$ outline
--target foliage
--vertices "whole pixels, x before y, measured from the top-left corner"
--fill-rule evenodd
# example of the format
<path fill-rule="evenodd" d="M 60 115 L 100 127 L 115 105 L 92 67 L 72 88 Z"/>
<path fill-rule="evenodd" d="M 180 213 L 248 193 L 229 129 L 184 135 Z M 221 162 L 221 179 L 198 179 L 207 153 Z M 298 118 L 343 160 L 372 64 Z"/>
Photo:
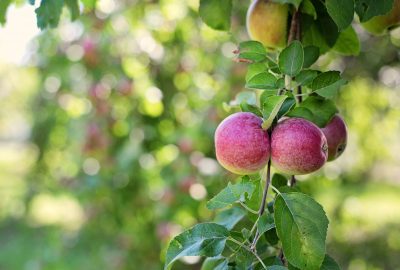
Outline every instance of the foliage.
<path fill-rule="evenodd" d="M 363 19 L 362 10 L 355 8 L 355 3 L 351 1 L 329 1 L 323 2 L 308 2 L 316 11 L 312 22 L 301 33 L 298 26 L 301 22 L 298 18 L 299 8 L 301 1 L 279 1 L 277 2 L 293 4 L 291 24 L 288 37 L 288 46 L 276 54 L 270 54 L 259 41 L 245 41 L 238 45 L 238 62 L 250 63 L 246 79 L 246 87 L 265 91 L 259 96 L 259 105 L 240 103 L 241 110 L 252 112 L 263 117 L 262 128 L 271 133 L 274 125 L 283 115 L 306 118 L 323 128 L 338 110 L 331 100 L 337 96 L 339 90 L 346 82 L 337 70 L 322 72 L 305 69 L 313 64 L 319 57 L 319 51 L 323 53 L 334 48 L 340 36 L 341 44 L 351 43 L 347 48 L 357 49 L 357 36 L 349 29 L 355 10 Z M 282 254 L 279 258 L 279 246 L 275 246 L 279 242 L 269 245 L 275 248 L 275 257 L 297 269 L 316 269 L 338 267 L 331 257 L 326 256 L 325 245 L 328 223 L 325 213 L 321 206 L 308 196 L 293 190 L 279 192 L 276 198 L 272 201 L 274 218 L 267 222 L 264 213 L 266 205 L 266 198 L 270 183 L 270 161 L 267 167 L 266 183 L 256 222 L 251 230 L 243 229 L 239 239 L 232 238 L 233 242 L 239 245 L 238 249 L 233 249 L 223 262 L 223 269 L 229 269 L 229 265 L 244 267 L 244 269 L 251 269 L 256 265 L 266 270 L 267 266 L 263 261 L 267 255 L 262 252 L 268 244 L 259 241 L 262 235 L 274 227 L 282 247 Z M 217 209 L 238 202 L 252 214 L 258 213 L 246 207 L 245 192 L 251 197 L 255 187 L 243 182 L 234 185 L 230 184 L 207 204 L 210 209 Z M 230 4 L 227 12 L 221 12 L 219 8 L 207 9 L 207 17 L 202 16 L 206 23 L 217 30 L 229 30 L 229 23 L 223 27 L 219 24 L 213 25 L 210 21 L 219 22 L 215 18 L 230 20 Z M 320 33 L 325 41 L 311 40 L 307 43 L 308 32 L 313 32 L 322 25 L 328 29 L 321 29 Z M 206 255 L 213 243 L 196 248 L 195 255 Z M 202 0 L 199 13 L 202 14 L 202 7 L 215 5 L 215 1 Z M 207 257 L 221 256 L 223 247 L 217 242 L 218 252 L 213 252 Z M 307 55 L 301 42 L 293 39 L 295 35 L 301 39 L 302 35 L 307 45 Z M 284 103 L 289 98 L 293 100 L 290 105 L 285 107 L 284 112 L 278 115 Z M 234 256 L 240 251 L 251 252 L 248 256 L 242 258 Z M 373 16 L 379 15 L 386 3 L 382 3 Z M 337 51 L 347 52 L 345 45 L 337 45 Z M 172 241 L 167 250 L 167 256 L 175 248 Z M 178 236 L 197 234 L 189 230 Z M 339 32 L 343 30 L 346 36 L 332 32 L 335 28 Z M 302 104 L 303 95 L 309 96 Z M 290 187 L 294 187 L 295 181 L 291 180 Z M 358 51 L 351 51 L 350 54 L 358 54 Z M 373 9 L 364 3 L 367 9 Z M 166 267 L 171 261 L 167 259 Z M 189 245 L 187 253 L 192 249 Z M 280 267 L 278 264 L 271 267 Z"/>
<path fill-rule="evenodd" d="M 291 226 L 307 233 L 304 243 L 301 238 L 285 239 L 285 243 L 297 243 L 305 250 L 316 253 L 309 259 L 323 269 L 337 269 L 336 264 L 325 254 L 325 234 L 317 235 L 313 225 L 324 231 L 326 223 L 319 201 L 331 219 L 328 251 L 345 269 L 358 258 L 366 258 L 370 264 L 396 269 L 396 221 L 392 219 L 394 230 L 387 224 L 379 223 L 380 239 L 366 238 L 365 242 L 355 237 L 359 231 L 374 236 L 359 224 L 374 224 L 376 218 L 384 221 L 384 213 L 379 217 L 359 216 L 354 212 L 365 204 L 365 214 L 378 204 L 367 204 L 372 196 L 377 203 L 396 191 L 395 187 L 383 188 L 363 183 L 373 175 L 372 165 L 383 158 L 385 142 L 395 142 L 397 138 L 390 135 L 398 121 L 398 110 L 387 111 L 396 99 L 392 90 L 372 89 L 370 81 L 360 80 L 344 86 L 346 74 L 365 69 L 374 58 L 361 54 L 358 67 L 340 74 L 314 63 L 323 53 L 327 52 L 332 41 L 325 36 L 320 14 L 326 14 L 315 1 L 303 1 L 299 8 L 308 12 L 304 16 L 304 39 L 291 53 L 271 53 L 255 42 L 240 42 L 237 58 L 251 61 L 246 72 L 241 64 L 231 65 L 223 54 L 238 41 L 220 32 L 214 32 L 198 22 L 197 6 L 180 3 L 185 13 L 167 11 L 177 7 L 167 1 L 159 4 L 137 3 L 106 18 L 99 18 L 89 12 L 77 22 L 68 25 L 77 29 L 84 28 L 85 32 L 70 39 L 62 35 L 65 29 L 48 31 L 39 38 L 35 64 L 38 68 L 38 91 L 27 116 L 33 120 L 31 139 L 35 164 L 26 180 L 26 190 L 19 195 L 26 212 L 22 217 L 10 219 L 1 227 L 6 243 L 0 259 L 0 267 L 17 269 L 34 265 L 42 268 L 131 269 L 133 265 L 157 270 L 173 253 L 177 239 L 184 244 L 186 255 L 216 255 L 224 247 L 220 256 L 206 259 L 202 267 L 206 269 L 232 269 L 235 262 L 238 269 L 254 263 L 256 269 L 262 269 L 262 265 L 252 252 L 239 244 L 254 241 L 255 231 L 260 231 L 256 249 L 268 269 L 285 269 L 277 255 L 280 247 L 279 234 L 284 242 L 285 226 L 275 224 L 275 216 L 283 213 Z M 264 117 L 265 128 L 272 126 L 283 116 L 301 116 L 323 127 L 337 110 L 334 102 L 339 98 L 341 111 L 347 116 L 349 126 L 357 133 L 361 159 L 339 165 L 348 170 L 343 171 L 334 165 L 327 169 L 327 176 L 316 175 L 294 188 L 287 187 L 287 176 L 273 174 L 271 183 L 277 190 L 268 194 L 267 211 L 257 219 L 257 211 L 261 201 L 263 180 L 255 176 L 237 181 L 234 176 L 223 173 L 215 163 L 211 139 L 217 123 L 226 114 L 219 105 L 235 95 L 235 100 L 227 105 L 231 111 L 246 110 L 257 112 Z M 85 218 L 71 227 L 66 214 L 55 224 L 38 215 L 38 201 L 48 200 L 45 205 L 63 205 L 58 211 L 62 213 L 68 203 L 58 203 L 57 198 L 64 196 L 81 205 Z M 347 28 L 338 35 L 330 53 L 350 48 L 350 54 L 357 54 L 360 50 L 349 44 L 358 44 L 354 35 L 338 45 Z M 304 204 L 317 210 L 309 213 L 319 217 L 317 224 L 302 223 L 300 206 Z M 207 209 L 206 198 L 215 201 L 204 193 L 204 188 L 223 202 L 215 215 Z M 239 22 L 246 5 L 236 1 L 232 13 Z M 295 220 L 288 211 L 290 205 L 282 199 L 294 196 L 293 210 L 301 216 Z M 296 253 L 288 258 L 290 264 L 301 267 L 303 261 Z M 173 269 L 199 269 L 182 263 L 182 258 L 174 262 Z M 302 85 L 305 101 L 296 103 L 297 85 Z M 386 233 L 391 232 L 391 252 L 379 252 L 386 249 Z M 10 250 L 17 250 L 16 254 L 24 254 L 21 260 L 10 260 Z M 362 248 L 373 248 L 376 242 L 383 244 L 369 255 Z M 373 130 L 367 119 L 382 117 Z M 296 74 L 288 86 L 285 82 L 285 74 Z M 165 21 L 150 20 L 160 12 Z M 303 244 L 316 240 L 318 249 Z M 394 197 L 383 209 L 397 204 Z M 30 78 L 36 75 L 21 74 L 20 78 Z M 244 76 L 248 90 L 242 91 Z M 316 195 L 314 200 L 300 192 Z M 171 237 L 173 249 L 166 250 Z M 335 97 L 342 85 L 345 90 Z M 79 57 L 79 48 L 84 49 L 84 54 Z M 285 254 L 291 254 L 285 244 Z M 275 95 L 283 89 L 282 96 Z M 198 236 L 207 234 L 207 239 Z M 354 200 L 362 202 L 360 207 Z"/>

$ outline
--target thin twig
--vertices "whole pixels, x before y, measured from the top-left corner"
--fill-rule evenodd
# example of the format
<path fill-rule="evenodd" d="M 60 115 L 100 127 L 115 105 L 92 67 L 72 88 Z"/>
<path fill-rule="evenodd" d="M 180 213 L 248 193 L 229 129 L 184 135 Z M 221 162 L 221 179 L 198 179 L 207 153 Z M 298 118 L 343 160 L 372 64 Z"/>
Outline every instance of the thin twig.
<path fill-rule="evenodd" d="M 242 202 L 239 202 L 241 206 L 247 210 L 248 211 L 254 214 L 258 214 L 258 211 L 252 209 Z"/>
<path fill-rule="evenodd" d="M 298 17 L 299 13 L 297 9 L 293 14 L 291 21 L 291 23 L 288 38 L 288 44 L 289 44 L 295 39 L 297 35 L 296 33 L 298 29 Z"/>
<path fill-rule="evenodd" d="M 258 217 L 253 226 L 250 232 L 250 235 L 252 235 L 254 231 L 257 227 L 257 223 L 258 223 L 260 217 Z"/>
<path fill-rule="evenodd" d="M 271 186 L 271 187 L 276 193 L 280 195 L 281 193 L 277 188 L 272 185 Z"/>
<path fill-rule="evenodd" d="M 298 13 L 297 20 L 296 38 L 297 40 L 301 41 L 302 37 L 302 35 L 301 30 L 302 32 L 301 25 L 301 13 Z M 302 87 L 299 85 L 297 88 L 297 99 L 300 104 L 303 100 L 302 95 Z"/>

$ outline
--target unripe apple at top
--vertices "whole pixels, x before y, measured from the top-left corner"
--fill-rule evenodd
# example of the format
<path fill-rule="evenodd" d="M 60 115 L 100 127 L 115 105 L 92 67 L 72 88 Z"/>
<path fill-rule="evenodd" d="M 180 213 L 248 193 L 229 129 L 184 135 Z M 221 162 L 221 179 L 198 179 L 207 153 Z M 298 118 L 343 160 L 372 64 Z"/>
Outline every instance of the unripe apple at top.
<path fill-rule="evenodd" d="M 299 175 L 311 173 L 321 168 L 326 163 L 328 152 L 327 140 L 321 130 L 314 124 L 307 120 L 299 118 L 288 118 L 278 123 L 271 135 L 271 155 L 272 165 L 281 172 L 293 175 Z"/>
<path fill-rule="evenodd" d="M 264 168 L 270 157 L 270 140 L 267 131 L 262 129 L 262 119 L 254 114 L 247 112 L 240 112 L 231 115 L 222 121 L 215 131 L 215 146 L 217 159 L 224 168 L 232 172 L 240 175 L 253 174 Z"/>
<path fill-rule="evenodd" d="M 344 121 L 339 115 L 335 115 L 331 120 L 325 127 L 321 129 L 325 136 L 327 140 L 328 146 L 328 161 L 334 160 L 340 156 L 344 151 L 346 147 L 347 141 L 347 129 Z"/>
<path fill-rule="evenodd" d="M 270 0 L 254 0 L 250 6 L 247 13 L 247 22 L 246 20 L 247 31 L 251 39 L 258 41 L 264 44 L 264 46 L 275 49 L 285 47 L 286 43 L 288 10 L 288 5 L 275 3 Z"/>
<path fill-rule="evenodd" d="M 399 24 L 400 22 L 400 0 L 395 0 L 393 6 L 392 10 L 388 13 L 384 15 L 376 16 L 366 22 L 362 24 L 365 29 L 371 33 L 376 34 L 381 34 L 386 30 L 391 27 Z"/>

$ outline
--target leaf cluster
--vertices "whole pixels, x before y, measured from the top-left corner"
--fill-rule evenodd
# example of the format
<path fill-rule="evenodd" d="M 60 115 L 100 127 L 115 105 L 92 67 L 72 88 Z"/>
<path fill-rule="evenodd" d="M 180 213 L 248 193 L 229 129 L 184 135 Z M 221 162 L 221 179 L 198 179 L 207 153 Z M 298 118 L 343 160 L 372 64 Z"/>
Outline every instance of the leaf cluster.
<path fill-rule="evenodd" d="M 322 207 L 312 198 L 296 189 L 288 187 L 286 176 L 274 174 L 272 182 L 275 193 L 269 204 L 266 212 L 260 216 L 251 207 L 260 203 L 261 198 L 256 195 L 262 193 L 259 179 L 252 180 L 247 176 L 242 177 L 241 181 L 235 184 L 230 183 L 206 204 L 210 210 L 220 210 L 213 222 L 198 224 L 175 237 L 170 243 L 166 254 L 165 269 L 169 269 L 175 261 L 184 256 L 202 256 L 209 257 L 203 262 L 202 270 L 215 269 L 225 270 L 242 269 L 305 269 L 309 270 L 326 269 L 340 269 L 336 262 L 326 254 L 325 243 L 328 225 L 328 220 Z M 286 267 L 279 257 L 281 248 L 288 263 Z M 245 225 L 253 222 L 253 227 L 250 231 Z"/>
<path fill-rule="evenodd" d="M 342 78 L 340 72 L 334 71 L 320 72 L 309 67 L 318 59 L 319 55 L 318 47 L 312 46 L 303 47 L 302 43 L 298 41 L 294 41 L 277 55 L 276 59 L 266 51 L 262 44 L 256 41 L 246 41 L 239 45 L 238 58 L 246 60 L 250 62 L 246 76 L 246 88 L 256 90 L 254 94 L 259 105 L 250 104 L 245 100 L 241 102 L 240 107 L 242 111 L 247 111 L 252 112 L 264 118 L 263 128 L 267 129 L 282 117 L 286 116 L 303 118 L 311 121 L 320 127 L 324 127 L 338 111 L 332 99 L 336 97 L 342 86 L 346 84 L 346 80 Z M 296 97 L 302 96 L 306 97 L 303 103 L 296 102 Z M 300 94 L 299 89 L 302 90 Z"/>

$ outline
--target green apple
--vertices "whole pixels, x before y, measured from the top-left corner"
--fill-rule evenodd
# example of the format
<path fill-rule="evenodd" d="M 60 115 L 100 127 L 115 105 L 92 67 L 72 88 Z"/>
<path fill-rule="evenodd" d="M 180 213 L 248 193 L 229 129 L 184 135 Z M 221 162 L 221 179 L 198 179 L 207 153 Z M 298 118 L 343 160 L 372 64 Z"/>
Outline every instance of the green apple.
<path fill-rule="evenodd" d="M 286 46 L 287 35 L 288 5 L 275 3 L 270 0 L 254 0 L 250 6 L 247 13 L 247 19 L 246 23 L 247 27 L 247 31 L 251 39 L 261 42 L 267 47 L 273 49 L 278 49 Z"/>

